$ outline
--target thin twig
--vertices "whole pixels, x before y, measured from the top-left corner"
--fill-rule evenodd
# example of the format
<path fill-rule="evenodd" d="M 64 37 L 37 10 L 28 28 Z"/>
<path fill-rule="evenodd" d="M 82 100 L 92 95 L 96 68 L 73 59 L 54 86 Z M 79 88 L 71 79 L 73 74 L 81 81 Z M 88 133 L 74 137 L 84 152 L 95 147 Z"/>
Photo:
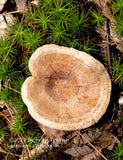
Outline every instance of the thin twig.
<path fill-rule="evenodd" d="M 28 7 L 31 14 L 35 22 L 35 20 L 34 16 L 31 10 L 31 7 L 30 6 Z M 32 23 L 31 27 L 32 26 L 35 31 L 35 28 Z"/>
<path fill-rule="evenodd" d="M 27 145 L 24 144 L 22 137 L 18 134 L 19 139 L 20 138 L 23 145 L 26 151 L 26 155 L 27 155 L 28 159 L 29 159 L 29 157 L 28 155 L 29 152 L 30 156 L 31 157 L 31 153 Z M 0 113 L 1 115 L 5 117 L 8 122 L 12 125 L 12 123 L 8 118 L 6 115 L 1 112 Z M 28 152 L 28 153 L 27 153 L 27 150 Z M 11 114 L 10 113 L 10 115 L 11 115 Z M 12 117 L 13 119 L 13 116 Z M 20 157 L 21 157 L 21 156 L 20 155 Z"/>
<path fill-rule="evenodd" d="M 76 145 L 80 144 L 79 143 L 80 135 L 80 131 L 79 129 L 77 136 L 77 140 Z"/>
<path fill-rule="evenodd" d="M 75 131 L 79 134 L 80 134 L 80 135 L 92 148 L 100 155 L 106 160 L 109 160 L 99 151 L 98 150 L 96 147 L 95 148 L 93 144 L 89 142 L 89 140 L 85 138 L 86 137 L 81 134 L 81 133 L 78 132 L 80 131 Z"/>
<path fill-rule="evenodd" d="M 15 11 L 4 13 L 0 14 L 2 15 L 5 16 L 8 15 L 16 13 L 15 14 L 17 13 L 24 12 L 24 10 L 17 10 L 19 11 Z"/>
<path fill-rule="evenodd" d="M 31 14 L 34 19 L 35 20 L 34 16 L 31 10 L 31 7 L 28 7 Z"/>
<path fill-rule="evenodd" d="M 3 33 L 9 34 L 9 32 L 4 29 L 0 28 L 0 31 L 5 32 Z"/>
<path fill-rule="evenodd" d="M 4 113 L 0 112 L 1 115 L 4 116 L 7 121 L 12 125 L 12 123 Z"/>
<path fill-rule="evenodd" d="M 11 112 L 10 108 L 7 104 L 6 102 L 5 104 L 12 118 L 14 118 Z"/>
<path fill-rule="evenodd" d="M 7 147 L 2 145 L 4 144 L 0 142 L 0 144 L 4 149 L 4 150 L 8 152 L 10 151 L 6 148 Z"/>
<path fill-rule="evenodd" d="M 17 105 L 9 105 L 7 104 L 8 107 L 15 107 Z M 0 105 L 2 105 L 6 106 L 6 103 L 0 103 Z"/>
<path fill-rule="evenodd" d="M 107 56 L 109 67 L 111 67 L 111 63 L 110 52 L 109 43 L 110 39 L 109 41 L 110 30 L 109 27 L 109 22 L 107 20 L 106 24 L 106 28 L 107 32 L 106 30 L 107 34 L 107 43 L 108 41 L 107 50 Z"/>
<path fill-rule="evenodd" d="M 123 71 L 114 81 L 114 83 L 123 75 Z"/>
<path fill-rule="evenodd" d="M 30 156 L 31 157 L 31 153 L 27 145 L 24 144 L 22 137 L 18 134 L 18 136 L 21 139 L 21 141 L 25 149 L 26 152 L 26 155 L 27 155 L 28 159 L 29 159 L 28 153 L 29 153 Z M 8 119 L 8 117 L 4 114 L 2 112 L 0 112 L 1 115 L 4 116 L 8 122 L 12 125 L 13 125 L 12 122 Z M 13 117 L 11 113 L 10 114 L 13 119 Z M 10 112 L 10 110 L 9 111 Z M 28 151 L 28 152 L 27 152 Z"/>
<path fill-rule="evenodd" d="M 21 142 L 22 143 L 24 148 L 26 152 L 26 155 L 28 159 L 29 160 L 29 156 L 30 155 L 31 157 L 31 153 L 27 145 L 24 144 L 22 137 L 22 134 L 21 137 L 18 133 L 18 137 L 20 138 Z M 28 152 L 29 154 L 28 156 Z"/>
<path fill-rule="evenodd" d="M 29 160 L 29 159 L 28 152 L 31 158 L 31 153 L 27 145 L 25 145 L 23 141 L 24 137 L 22 140 L 22 135 L 21 137 L 18 133 L 18 136 L 20 139 L 23 145 L 26 152 L 26 153 L 28 160 Z M 4 115 L 1 111 L 0 113 L 2 113 L 5 118 L 9 121 L 11 125 L 13 125 L 11 121 L 5 116 L 7 115 Z M 10 110 L 9 110 L 11 117 L 14 118 Z"/>
<path fill-rule="evenodd" d="M 24 11 L 22 18 L 21 17 L 21 21 L 20 24 L 14 38 L 8 51 L 6 57 L 7 57 L 14 43 L 18 33 L 20 29 L 24 19 L 25 13 Z M 5 63 L 6 58 L 4 61 Z"/>
<path fill-rule="evenodd" d="M 27 158 L 31 157 L 32 159 L 32 157 L 31 153 L 27 144 L 25 144 L 27 150 L 29 154 L 29 157 Z M 26 142 L 25 140 L 22 135 L 23 140 L 24 139 L 24 142 Z"/>
<path fill-rule="evenodd" d="M 10 152 L 6 152 L 6 151 L 0 149 L 0 152 L 3 153 L 15 156 L 20 157 L 22 156 L 15 154 L 14 154 Z"/>
<path fill-rule="evenodd" d="M 6 85 L 3 85 L 4 87 L 9 88 L 9 89 L 14 91 L 20 94 L 22 94 L 20 92 Z"/>
<path fill-rule="evenodd" d="M 105 2 L 106 1 L 99 0 L 99 2 L 97 1 L 96 3 L 99 5 L 103 12 L 104 16 L 108 18 L 111 22 L 115 23 L 116 22 L 114 16 L 112 15 L 110 10 L 108 6 Z"/>

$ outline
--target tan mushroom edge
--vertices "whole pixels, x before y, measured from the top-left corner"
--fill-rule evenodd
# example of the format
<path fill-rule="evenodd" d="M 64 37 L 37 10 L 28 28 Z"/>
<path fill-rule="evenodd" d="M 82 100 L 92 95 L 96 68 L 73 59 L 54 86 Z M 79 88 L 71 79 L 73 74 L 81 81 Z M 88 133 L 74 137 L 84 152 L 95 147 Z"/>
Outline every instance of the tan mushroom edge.
<path fill-rule="evenodd" d="M 88 127 L 96 123 L 103 116 L 107 109 L 110 100 L 111 90 L 111 81 L 109 76 L 106 70 L 102 64 L 94 58 L 86 53 L 72 48 L 69 48 L 52 44 L 48 45 L 45 45 L 37 49 L 32 55 L 29 61 L 29 69 L 33 76 L 28 77 L 23 84 L 21 90 L 22 99 L 27 106 L 30 114 L 37 122 L 51 128 L 62 130 L 70 130 L 83 129 Z M 70 74 L 71 79 L 74 79 L 76 77 L 72 77 L 72 74 L 76 74 L 78 86 L 73 90 L 76 93 L 67 97 L 69 98 L 64 100 L 65 96 L 62 101 L 56 101 L 55 97 L 59 98 L 62 92 L 55 89 L 54 93 L 59 93 L 52 98 L 52 93 L 43 90 L 47 87 L 45 86 L 48 83 L 43 81 L 40 77 L 39 72 L 48 75 L 47 74 L 51 73 L 52 68 L 50 64 L 48 67 L 50 68 L 43 67 L 42 65 L 48 63 L 54 63 L 53 66 L 55 66 L 57 71 L 57 59 L 59 62 L 58 64 L 61 68 L 60 61 L 65 61 L 66 65 L 70 69 L 72 73 L 68 73 L 67 77 Z M 66 93 L 65 91 L 65 95 L 68 95 L 68 91 L 70 92 L 71 83 L 73 85 L 74 81 L 69 80 L 70 78 L 67 79 L 71 82 Z M 40 82 L 44 83 L 42 88 L 40 88 Z M 76 72 L 80 65 L 80 72 L 76 73 Z M 71 57 L 70 61 L 67 62 L 67 58 Z M 75 69 L 72 65 L 72 61 L 74 63 Z M 39 95 L 35 94 L 41 92 L 39 91 L 43 92 Z M 66 86 L 66 81 L 63 85 L 63 87 Z M 81 85 L 80 89 L 75 89 Z M 78 64 L 75 64 L 76 59 Z M 59 59 L 59 55 L 60 56 L 62 60 Z M 45 63 L 40 60 L 43 59 Z M 37 73 L 39 77 L 36 78 Z M 37 111 L 36 108 L 37 104 L 38 106 Z M 38 84 L 36 88 L 35 84 Z M 79 104 L 77 103 L 79 98 Z M 84 81 L 83 76 L 85 79 Z M 63 69 L 64 71 L 64 66 Z M 81 69 L 82 66 L 82 71 Z M 86 103 L 87 100 L 87 105 Z"/>

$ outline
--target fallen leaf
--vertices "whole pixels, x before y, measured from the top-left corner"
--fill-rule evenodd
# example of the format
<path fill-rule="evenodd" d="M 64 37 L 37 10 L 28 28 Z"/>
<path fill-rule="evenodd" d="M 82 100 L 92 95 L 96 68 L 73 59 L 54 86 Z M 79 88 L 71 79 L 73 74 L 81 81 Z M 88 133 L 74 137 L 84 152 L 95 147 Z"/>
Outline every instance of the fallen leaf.
<path fill-rule="evenodd" d="M 7 28 L 7 25 L 3 16 L 4 15 L 0 15 L 0 37 L 1 37 L 5 38 L 7 35 L 7 30 L 6 32 Z"/>
<path fill-rule="evenodd" d="M 93 152 L 83 156 L 77 157 L 73 157 L 72 160 L 98 160 L 100 156 L 95 150 Z M 100 151 L 101 153 L 101 148 L 97 147 L 99 148 L 97 148 L 99 152 Z"/>
<path fill-rule="evenodd" d="M 111 133 L 104 131 L 103 131 L 101 136 L 92 143 L 96 144 L 96 146 L 100 147 L 102 149 L 107 148 L 108 150 L 112 150 L 114 146 L 115 143 L 120 143 L 120 142 L 116 136 L 115 136 Z"/>
<path fill-rule="evenodd" d="M 4 103 L 6 103 L 4 101 L 0 101 L 0 110 L 2 108 L 3 109 L 5 105 Z"/>
<path fill-rule="evenodd" d="M 102 14 L 110 20 L 109 26 L 110 32 L 110 37 L 115 44 L 117 45 L 117 49 L 119 49 L 122 53 L 123 51 L 123 44 L 122 46 L 123 41 L 123 37 L 120 37 L 116 31 L 115 30 L 115 26 L 112 24 L 116 23 L 116 21 L 114 15 L 111 14 L 111 11 L 108 5 L 106 4 L 111 1 L 109 0 L 88 0 L 89 2 L 91 1 L 98 5 L 101 9 L 102 10 Z M 105 37 L 107 33 L 106 33 L 105 29 L 105 25 L 101 27 L 102 28 L 97 31 L 100 35 L 101 35 L 104 40 L 105 40 Z"/>
<path fill-rule="evenodd" d="M 83 135 L 89 142 L 91 142 L 97 138 L 101 135 L 101 131 L 97 128 L 93 129 L 92 128 L 88 128 L 87 131 L 84 132 Z M 78 144 L 82 145 L 87 144 L 87 141 L 86 141 L 81 138 L 80 139 L 79 141 L 81 142 Z M 74 143 L 77 144 L 77 137 L 74 138 Z M 73 132 L 73 134 L 74 134 L 74 133 Z M 80 135 L 80 137 L 81 137 L 81 136 Z"/>
<path fill-rule="evenodd" d="M 92 129 L 90 128 L 83 133 L 82 135 L 85 137 L 83 141 L 81 134 L 80 137 L 80 141 L 79 146 L 72 144 L 71 147 L 64 151 L 66 153 L 74 157 L 79 158 L 77 159 L 72 159 L 75 160 L 90 160 L 98 158 L 101 156 L 101 151 L 106 148 L 109 150 L 112 150 L 115 144 L 115 143 L 119 143 L 119 142 L 118 138 L 111 133 L 107 131 L 106 132 L 106 128 L 108 131 L 111 126 L 111 122 L 110 124 L 109 122 L 108 127 L 101 128 L 104 130 L 101 133 L 101 129 Z M 87 143 L 88 140 L 94 147 L 91 146 L 91 148 L 88 143 Z M 75 140 L 74 142 L 76 142 Z M 97 151 L 98 149 L 98 153 Z M 99 153 L 100 151 L 100 155 Z M 87 141 L 86 140 L 87 138 Z"/>
<path fill-rule="evenodd" d="M 88 146 L 86 145 L 82 145 L 84 146 L 80 147 L 74 144 L 72 144 L 71 148 L 66 149 L 64 152 L 74 157 L 83 156 L 88 154 L 92 152 L 94 150 L 92 149 Z"/>
<path fill-rule="evenodd" d="M 2 11 L 2 9 L 3 9 L 5 4 L 7 0 L 0 0 L 0 11 Z"/>
<path fill-rule="evenodd" d="M 5 16 L 1 15 L 0 16 L 0 37 L 3 37 L 3 40 L 6 36 L 10 35 L 8 33 L 9 28 L 8 25 L 12 25 L 13 24 L 13 20 L 15 20 L 15 19 L 12 14 L 6 14 Z M 5 19 L 6 19 L 6 20 L 5 21 Z"/>
<path fill-rule="evenodd" d="M 30 3 L 33 5 L 37 7 L 39 6 L 40 2 L 39 0 L 34 0 Z"/>
<path fill-rule="evenodd" d="M 27 10 L 26 5 L 26 0 L 15 0 L 16 4 L 17 10 L 19 13 L 23 13 Z"/>

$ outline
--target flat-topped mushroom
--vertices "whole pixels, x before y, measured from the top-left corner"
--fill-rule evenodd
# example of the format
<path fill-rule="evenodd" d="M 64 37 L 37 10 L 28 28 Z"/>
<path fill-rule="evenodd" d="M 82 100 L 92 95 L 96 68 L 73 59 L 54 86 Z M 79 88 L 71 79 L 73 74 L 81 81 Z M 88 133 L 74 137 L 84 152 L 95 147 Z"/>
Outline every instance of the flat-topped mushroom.
<path fill-rule="evenodd" d="M 88 127 L 92 125 L 100 119 L 106 111 L 110 100 L 111 88 L 111 83 L 110 78 L 106 70 L 102 64 L 94 58 L 86 53 L 72 48 L 69 48 L 52 44 L 50 44 L 38 48 L 32 55 L 29 61 L 29 69 L 32 75 L 26 79 L 22 87 L 22 98 L 28 108 L 30 114 L 38 123 L 42 124 L 47 127 L 62 130 L 70 130 L 83 129 Z"/>

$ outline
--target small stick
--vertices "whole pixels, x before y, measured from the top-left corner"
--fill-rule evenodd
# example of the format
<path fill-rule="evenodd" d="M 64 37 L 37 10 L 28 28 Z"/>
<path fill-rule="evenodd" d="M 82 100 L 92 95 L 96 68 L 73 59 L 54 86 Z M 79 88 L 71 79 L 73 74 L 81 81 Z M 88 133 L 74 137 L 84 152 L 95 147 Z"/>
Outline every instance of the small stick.
<path fill-rule="evenodd" d="M 9 34 L 9 32 L 4 29 L 0 28 L 0 31 L 5 32 L 3 33 Z"/>
<path fill-rule="evenodd" d="M 20 94 L 22 94 L 20 92 L 6 85 L 3 85 L 4 87 L 9 88 L 9 89 L 14 91 Z"/>
<path fill-rule="evenodd" d="M 123 75 L 123 71 L 114 81 L 114 83 Z"/>
<path fill-rule="evenodd" d="M 30 6 L 28 7 L 31 14 L 35 22 L 35 20 L 34 16 L 31 10 L 31 7 Z M 32 23 L 33 30 L 34 29 L 35 29 L 33 25 Z"/>
<path fill-rule="evenodd" d="M 5 103 L 6 106 L 12 118 L 13 118 L 13 116 L 11 112 L 10 107 Z"/>
<path fill-rule="evenodd" d="M 95 148 L 93 144 L 89 142 L 90 141 L 86 139 L 85 136 L 84 136 L 80 133 L 77 131 L 76 132 L 80 134 L 83 139 L 91 146 L 94 150 L 106 160 L 109 160 L 100 152 L 99 152 L 97 148 L 96 147 Z"/>
<path fill-rule="evenodd" d="M 1 149 L 1 146 L 0 148 L 0 152 L 3 153 L 15 156 L 20 157 L 22 156 L 9 152 L 4 151 L 6 150 Z"/>
<path fill-rule="evenodd" d="M 21 141 L 25 149 L 27 157 L 29 159 L 28 153 L 30 154 L 30 157 L 31 157 L 31 153 L 27 145 L 24 145 L 24 143 L 20 135 L 18 134 L 18 137 L 21 139 Z M 8 119 L 8 117 L 4 114 L 2 112 L 0 112 L 1 115 L 3 115 L 6 119 L 12 125 L 12 122 Z M 12 118 L 13 118 L 12 114 L 10 114 Z M 10 112 L 10 111 L 9 111 Z M 27 152 L 28 151 L 28 152 Z"/>
<path fill-rule="evenodd" d="M 106 24 L 107 32 L 107 43 L 108 41 L 107 50 L 107 56 L 109 67 L 111 67 L 111 63 L 110 52 L 109 44 L 110 40 L 109 39 L 110 31 L 109 26 L 109 22 L 107 20 Z"/>
<path fill-rule="evenodd" d="M 31 14 L 34 19 L 34 16 L 31 10 L 31 7 L 28 7 Z"/>
<path fill-rule="evenodd" d="M 19 11 L 15 11 L 4 13 L 0 14 L 4 16 L 11 14 L 23 12 L 25 10 L 17 10 Z"/>
<path fill-rule="evenodd" d="M 18 33 L 20 29 L 24 19 L 25 13 L 26 12 L 24 12 L 19 26 L 15 36 L 8 51 L 6 57 L 7 57 L 14 43 Z M 4 61 L 5 63 L 6 58 Z"/>
<path fill-rule="evenodd" d="M 21 137 L 18 133 L 18 137 L 20 138 L 25 150 L 28 160 L 29 160 L 28 152 L 30 155 L 31 158 L 31 153 L 27 145 L 25 145 L 23 141 L 22 136 Z M 11 125 L 13 125 L 11 121 L 5 116 L 7 115 L 4 115 L 1 111 L 0 114 L 2 113 L 3 116 L 8 120 Z M 12 118 L 14 118 L 10 110 L 9 111 L 9 107 L 8 109 L 10 114 Z"/>
<path fill-rule="evenodd" d="M 80 144 L 79 143 L 80 133 L 80 129 L 77 134 L 77 140 L 76 145 Z"/>
<path fill-rule="evenodd" d="M 12 125 L 12 123 L 4 113 L 0 112 L 1 115 L 4 116 L 7 121 Z"/>
<path fill-rule="evenodd" d="M 6 106 L 7 105 L 9 107 L 15 107 L 17 105 L 9 105 L 5 103 L 0 103 L 0 105 L 2 105 Z"/>
<path fill-rule="evenodd" d="M 28 159 L 29 160 L 29 156 L 30 154 L 31 159 L 32 158 L 31 153 L 27 145 L 24 144 L 22 137 L 22 134 L 21 137 L 18 133 L 18 136 L 20 139 L 24 147 L 26 155 Z M 27 154 L 29 153 L 29 155 Z"/>

